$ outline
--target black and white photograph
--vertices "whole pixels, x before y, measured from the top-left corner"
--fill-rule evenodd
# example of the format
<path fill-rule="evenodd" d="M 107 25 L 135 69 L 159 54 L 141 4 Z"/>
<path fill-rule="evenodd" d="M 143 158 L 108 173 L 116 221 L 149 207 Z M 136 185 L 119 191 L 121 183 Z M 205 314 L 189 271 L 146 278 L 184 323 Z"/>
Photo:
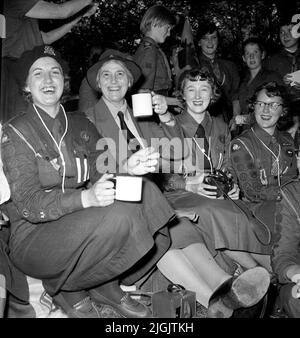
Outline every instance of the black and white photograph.
<path fill-rule="evenodd" d="M 214 326 L 212 318 L 225 319 L 234 326 L 242 319 L 268 320 L 300 318 L 300 0 L 259 0 L 5 0 L 0 3 L 1 83 L 0 112 L 0 319 L 101 318 L 98 333 L 104 335 L 195 335 L 204 323 Z"/>

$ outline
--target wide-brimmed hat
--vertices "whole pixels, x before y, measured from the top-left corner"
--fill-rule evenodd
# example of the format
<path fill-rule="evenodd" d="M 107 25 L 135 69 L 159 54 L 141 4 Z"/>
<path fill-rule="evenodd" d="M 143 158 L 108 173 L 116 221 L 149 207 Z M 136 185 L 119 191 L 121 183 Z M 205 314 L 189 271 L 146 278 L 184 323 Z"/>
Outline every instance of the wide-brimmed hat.
<path fill-rule="evenodd" d="M 69 69 L 67 64 L 61 57 L 60 53 L 53 48 L 52 46 L 48 45 L 35 46 L 32 50 L 24 52 L 18 60 L 15 69 L 15 75 L 18 82 L 21 87 L 24 86 L 30 69 L 34 62 L 40 58 L 45 57 L 50 57 L 56 60 L 61 66 L 64 73 L 67 73 Z"/>
<path fill-rule="evenodd" d="M 87 72 L 87 79 L 89 83 L 92 88 L 98 91 L 100 90 L 96 80 L 98 72 L 104 63 L 105 63 L 112 60 L 117 60 L 123 62 L 124 64 L 131 73 L 132 74 L 134 83 L 138 80 L 142 73 L 140 68 L 134 61 L 131 55 L 123 53 L 117 50 L 111 49 L 109 49 L 102 53 L 101 55 L 98 62 L 91 67 Z"/>

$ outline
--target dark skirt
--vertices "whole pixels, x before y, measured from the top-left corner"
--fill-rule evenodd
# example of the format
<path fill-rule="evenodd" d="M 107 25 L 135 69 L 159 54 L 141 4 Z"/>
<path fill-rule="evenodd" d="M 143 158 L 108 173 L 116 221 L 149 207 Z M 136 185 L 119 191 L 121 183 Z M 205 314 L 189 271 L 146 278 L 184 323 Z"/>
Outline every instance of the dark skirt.
<path fill-rule="evenodd" d="M 183 210 L 187 211 L 191 210 L 199 216 L 197 225 L 201 232 L 205 244 L 213 256 L 217 255 L 219 250 L 225 250 L 223 249 L 242 251 L 261 254 L 270 254 L 270 249 L 269 245 L 263 245 L 256 237 L 253 230 L 253 226 L 245 214 L 230 200 L 218 199 L 212 199 L 183 190 L 178 190 L 165 193 L 166 197 L 175 210 Z"/>
<path fill-rule="evenodd" d="M 26 278 L 26 276 L 14 266 L 9 256 L 9 249 L 8 245 L 9 233 L 9 228 L 3 227 L 0 230 L 0 275 L 5 275 L 6 285 L 6 290 L 15 297 L 19 300 L 24 301 L 22 302 L 29 303 L 29 290 Z"/>
<path fill-rule="evenodd" d="M 156 186 L 149 181 L 145 181 L 143 188 L 143 199 L 141 203 L 129 203 L 116 201 L 108 207 L 87 208 L 64 216 L 58 220 L 37 224 L 30 224 L 32 230 L 22 241 L 18 241 L 18 232 L 11 241 L 11 258 L 19 269 L 28 275 L 42 280 L 46 291 L 52 296 L 61 290 L 75 291 L 91 288 L 121 276 L 126 284 L 132 284 L 148 272 L 168 249 L 170 245 L 169 229 L 165 226 L 174 215 L 173 210 Z"/>
<path fill-rule="evenodd" d="M 176 218 L 169 224 L 169 228 L 171 240 L 171 249 L 182 249 L 187 247 L 190 245 L 198 243 L 203 243 L 204 241 L 201 231 L 196 224 L 191 222 L 186 216 L 181 218 Z"/>

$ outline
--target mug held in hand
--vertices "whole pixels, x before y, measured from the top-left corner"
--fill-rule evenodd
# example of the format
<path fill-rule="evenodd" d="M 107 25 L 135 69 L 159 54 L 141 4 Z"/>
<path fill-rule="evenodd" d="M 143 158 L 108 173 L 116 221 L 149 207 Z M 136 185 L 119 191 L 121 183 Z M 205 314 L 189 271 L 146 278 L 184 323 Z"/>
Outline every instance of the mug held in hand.
<path fill-rule="evenodd" d="M 132 105 L 133 113 L 134 117 L 138 117 L 149 116 L 153 115 L 152 102 L 152 97 L 151 93 L 140 93 L 132 95 Z"/>
<path fill-rule="evenodd" d="M 142 177 L 132 176 L 115 176 L 117 177 L 111 179 L 114 183 L 114 187 L 116 191 L 116 200 L 137 202 L 141 200 L 142 194 Z"/>

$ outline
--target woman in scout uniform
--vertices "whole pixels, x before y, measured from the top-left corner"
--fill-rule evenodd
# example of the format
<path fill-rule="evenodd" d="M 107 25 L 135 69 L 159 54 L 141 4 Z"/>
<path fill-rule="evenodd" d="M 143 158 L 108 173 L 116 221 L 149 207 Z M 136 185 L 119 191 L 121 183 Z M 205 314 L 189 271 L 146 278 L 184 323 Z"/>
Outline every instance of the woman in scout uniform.
<path fill-rule="evenodd" d="M 216 263 L 203 242 L 202 235 L 198 229 L 187 218 L 180 218 L 172 223 L 169 228 L 172 243 L 169 249 L 158 262 L 157 266 L 168 279 L 175 283 L 179 283 L 188 289 L 196 292 L 196 299 L 206 307 L 209 307 L 208 316 L 213 317 L 223 316 L 230 317 L 236 307 L 247 307 L 256 303 L 263 295 L 268 284 L 269 276 L 265 269 L 258 267 L 247 271 L 236 279 L 226 272 Z M 138 143 L 145 146 L 154 139 L 171 139 L 171 133 L 176 136 L 176 131 L 179 127 L 176 123 L 171 113 L 167 111 L 165 100 L 162 95 L 154 95 L 152 99 L 155 113 L 159 116 L 160 121 L 159 125 L 152 121 L 142 120 L 134 118 L 125 98 L 127 92 L 130 88 L 140 77 L 141 71 L 137 64 L 128 55 L 115 50 L 107 50 L 102 55 L 97 63 L 88 70 L 87 77 L 95 89 L 102 92 L 102 97 L 93 109 L 89 110 L 86 114 L 95 125 L 100 133 L 105 139 L 114 141 L 117 146 L 116 153 L 127 156 L 126 146 L 131 144 Z M 230 304 L 224 305 L 222 300 L 226 298 L 226 290 L 232 290 L 237 299 Z M 157 173 L 153 173 L 152 177 L 157 182 L 161 176 Z M 132 135 L 133 141 L 126 138 L 122 131 L 126 131 L 127 135 Z M 250 302 L 240 302 L 241 299 L 248 299 Z M 120 162 L 120 156 L 115 160 Z M 166 161 L 170 169 L 169 160 Z M 160 168 L 164 169 L 163 162 Z M 122 142 L 127 143 L 123 147 Z M 180 161 L 182 156 L 180 150 Z"/>
<path fill-rule="evenodd" d="M 274 82 L 270 82 L 258 87 L 252 99 L 254 123 L 251 128 L 232 141 L 230 148 L 230 156 L 232 167 L 238 179 L 243 199 L 254 214 L 269 230 L 272 235 L 272 241 L 269 247 L 269 252 L 271 256 L 273 270 L 278 276 L 280 282 L 286 284 L 282 289 L 280 295 L 283 301 L 283 306 L 291 316 L 300 317 L 299 300 L 292 298 L 291 289 L 294 283 L 299 279 L 300 269 L 298 248 L 300 241 L 300 183 L 297 178 L 298 172 L 293 139 L 288 132 L 279 131 L 277 127 L 281 119 L 287 112 L 287 104 L 286 93 L 283 87 Z"/>
<path fill-rule="evenodd" d="M 122 273 L 122 283 L 131 285 L 143 276 L 169 248 L 170 241 L 167 223 L 174 217 L 174 212 L 154 184 L 144 184 L 143 190 L 144 198 L 142 203 L 126 203 L 115 201 L 115 191 L 111 179 L 113 175 L 99 173 L 96 167 L 97 158 L 102 152 L 95 147 L 101 137 L 92 123 L 81 114 L 66 114 L 60 102 L 64 86 L 63 63 L 58 54 L 51 46 L 40 46 L 23 54 L 18 63 L 18 74 L 31 101 L 27 111 L 17 116 L 4 126 L 1 146 L 4 168 L 11 190 L 11 202 L 8 208 L 11 225 L 10 256 L 15 265 L 25 274 L 42 280 L 46 292 L 53 297 L 54 303 L 63 309 L 69 317 L 80 318 L 98 318 L 106 315 L 101 304 L 108 304 L 113 310 L 112 316 L 141 318 L 151 316 L 151 311 L 143 304 L 133 299 L 119 287 L 119 282 Z M 158 157 L 148 148 L 135 153 L 124 163 L 124 170 L 130 175 L 140 175 L 153 171 Z"/>
<path fill-rule="evenodd" d="M 239 187 L 235 184 L 231 187 L 227 194 L 229 198 L 221 200 L 217 193 L 217 189 L 215 185 L 206 182 L 206 177 L 215 169 L 226 170 L 228 163 L 228 151 L 230 140 L 230 133 L 228 127 L 220 117 L 211 117 L 208 111 L 210 104 L 217 95 L 216 87 L 213 78 L 208 72 L 201 69 L 193 69 L 183 74 L 181 85 L 182 94 L 186 104 L 185 112 L 175 117 L 176 121 L 182 127 L 191 156 L 183 161 L 181 174 L 166 174 L 163 186 L 167 198 L 176 211 L 194 211 L 199 217 L 197 225 L 203 236 L 206 245 L 216 260 L 221 264 L 227 266 L 228 262 L 231 266 L 233 261 L 248 269 L 260 264 L 270 270 L 270 266 L 258 259 L 264 256 L 264 246 L 257 240 L 247 217 L 239 208 Z"/>

